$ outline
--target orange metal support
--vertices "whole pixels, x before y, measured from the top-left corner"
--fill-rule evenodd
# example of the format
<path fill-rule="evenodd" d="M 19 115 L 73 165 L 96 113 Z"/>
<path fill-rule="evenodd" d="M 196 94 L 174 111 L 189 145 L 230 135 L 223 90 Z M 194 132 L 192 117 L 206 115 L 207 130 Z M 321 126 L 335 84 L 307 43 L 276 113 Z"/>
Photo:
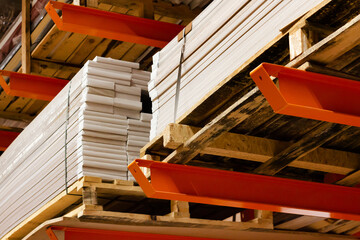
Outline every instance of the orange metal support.
<path fill-rule="evenodd" d="M 360 127 L 360 110 L 359 106 L 360 98 L 360 82 L 331 76 L 309 72 L 272 64 L 263 63 L 250 73 L 252 78 L 271 106 L 276 113 L 337 123 Z M 270 76 L 278 78 L 278 88 L 274 83 Z"/>
<path fill-rule="evenodd" d="M 59 230 L 65 232 L 65 236 L 64 240 L 103 240 L 107 239 L 116 240 L 133 240 L 137 239 L 146 240 L 221 240 L 219 239 L 211 238 L 206 238 L 183 236 L 160 234 L 145 233 L 133 232 L 117 231 L 97 229 L 74 228 L 58 226 L 50 226 L 46 231 L 48 235 L 51 240 L 58 240 L 53 230 Z"/>
<path fill-rule="evenodd" d="M 0 130 L 0 151 L 5 151 L 7 148 L 15 139 L 20 133 L 18 132 L 6 131 Z"/>
<path fill-rule="evenodd" d="M 156 198 L 200 203 L 253 209 L 268 210 L 276 212 L 280 212 L 351 220 L 360 221 L 360 189 L 348 187 L 327 184 L 302 181 L 273 177 L 196 167 L 137 159 L 128 166 L 128 168 L 147 196 L 152 198 Z M 139 167 L 151 168 L 151 181 L 150 183 Z"/>
<path fill-rule="evenodd" d="M 0 70 L 0 84 L 1 86 L 7 94 L 13 96 L 24 97 L 43 100 L 50 101 L 57 95 L 68 82 L 67 80 L 63 80 L 59 79 L 40 76 L 36 75 L 26 74 L 8 71 Z M 5 82 L 4 76 L 9 77 L 9 85 Z"/>
<path fill-rule="evenodd" d="M 180 25 L 168 23 L 132 16 L 105 11 L 67 4 L 59 2 L 50 1 L 45 8 L 59 29 L 60 30 L 79 33 L 122 41 L 135 43 L 162 48 L 178 34 L 184 27 Z M 62 18 L 60 18 L 55 9 L 62 10 Z"/>

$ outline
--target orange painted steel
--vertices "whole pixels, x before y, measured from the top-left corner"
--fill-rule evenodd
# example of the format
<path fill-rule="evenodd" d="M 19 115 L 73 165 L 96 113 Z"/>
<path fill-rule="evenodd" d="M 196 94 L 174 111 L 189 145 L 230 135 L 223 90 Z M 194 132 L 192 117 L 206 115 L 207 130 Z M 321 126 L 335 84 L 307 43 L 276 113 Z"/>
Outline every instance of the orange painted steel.
<path fill-rule="evenodd" d="M 5 151 L 8 147 L 16 138 L 20 133 L 19 132 L 15 132 L 9 131 L 0 130 L 0 151 Z"/>
<path fill-rule="evenodd" d="M 360 189 L 348 187 L 273 177 L 212 169 L 174 164 L 158 162 L 147 160 L 137 159 L 130 164 L 128 168 L 147 196 L 153 198 L 166 199 L 242 208 L 257 209 L 296 214 L 360 221 Z M 144 175 L 140 167 L 150 168 L 151 174 L 151 183 Z"/>
<path fill-rule="evenodd" d="M 178 34 L 185 27 L 180 25 L 168 23 L 132 16 L 95 9 L 57 2 L 53 1 L 49 1 L 45 8 L 57 26 L 59 30 L 84 34 L 122 41 L 135 43 L 162 48 Z M 62 18 L 57 14 L 56 9 L 62 10 Z"/>
<path fill-rule="evenodd" d="M 250 73 L 252 78 L 273 109 L 277 113 L 318 120 L 356 126 L 360 127 L 360 110 L 359 106 L 360 98 L 360 82 L 321 74 L 309 72 L 277 65 L 267 63 L 263 63 Z M 278 88 L 271 78 L 271 76 L 278 79 Z"/>
<path fill-rule="evenodd" d="M 47 234 L 51 240 L 58 240 L 58 239 L 53 231 L 64 231 L 65 235 L 64 240 L 102 240 L 106 239 L 117 240 L 132 240 L 136 239 L 147 240 L 219 240 L 221 239 L 210 238 L 206 238 L 186 236 L 182 236 L 163 234 L 144 233 L 136 232 L 117 231 L 109 230 L 97 229 L 81 228 L 77 228 L 57 226 L 51 226 L 46 230 Z"/>
<path fill-rule="evenodd" d="M 2 70 L 0 70 L 0 85 L 8 95 L 13 96 L 23 97 L 42 100 L 51 101 L 63 88 L 68 82 L 67 80 L 58 79 L 54 78 L 40 76 L 36 75 L 20 73 Z M 9 84 L 5 81 L 4 76 L 9 78 Z"/>

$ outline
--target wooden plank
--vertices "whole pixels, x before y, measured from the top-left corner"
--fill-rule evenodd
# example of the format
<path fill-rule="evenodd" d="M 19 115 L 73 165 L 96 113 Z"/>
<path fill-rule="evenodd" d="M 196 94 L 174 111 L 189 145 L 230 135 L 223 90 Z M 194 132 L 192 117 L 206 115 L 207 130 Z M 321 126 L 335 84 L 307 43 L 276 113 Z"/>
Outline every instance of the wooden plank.
<path fill-rule="evenodd" d="M 301 54 L 305 51 L 310 47 L 310 43 L 307 36 L 305 32 L 305 29 L 301 28 L 289 33 L 289 44 L 290 58 L 291 60 L 295 58 Z"/>
<path fill-rule="evenodd" d="M 32 54 L 31 54 L 33 58 L 43 59 L 47 59 L 49 55 L 54 49 L 56 46 L 60 44 L 62 40 L 66 39 L 66 32 L 60 31 L 58 29 L 55 25 L 51 29 L 32 52 Z"/>
<path fill-rule="evenodd" d="M 142 17 L 150 19 L 154 19 L 154 5 L 152 0 L 141 0 L 141 5 L 139 10 L 141 14 L 140 13 L 139 17 Z"/>
<path fill-rule="evenodd" d="M 320 217 L 306 216 L 302 216 L 300 217 L 299 217 L 281 224 L 276 225 L 275 228 L 278 229 L 296 230 L 307 226 L 313 223 L 318 222 L 326 218 Z"/>
<path fill-rule="evenodd" d="M 226 132 L 199 152 L 204 154 L 249 160 L 259 162 L 265 162 L 293 144 L 291 142 L 287 142 L 239 134 Z M 360 156 L 359 154 L 323 148 L 319 147 L 319 148 L 299 159 L 289 164 L 289 166 L 308 169 L 318 171 L 328 172 L 340 174 L 344 173 L 346 174 L 351 172 L 360 167 Z M 162 135 L 160 140 L 165 148 L 175 149 L 184 143 L 200 130 L 202 128 L 191 127 L 186 125 L 174 124 L 169 124 Z M 148 150 L 151 154 L 151 146 Z"/>
<path fill-rule="evenodd" d="M 248 118 L 250 114 L 260 110 L 265 105 L 266 101 L 263 97 L 256 94 L 258 91 L 257 87 L 243 97 L 237 101 L 219 115 L 212 121 L 204 127 L 194 135 L 181 146 L 174 151 L 167 157 L 165 158 L 164 162 L 175 163 L 180 163 L 185 164 L 195 157 L 199 152 L 216 139 L 224 133 L 230 130 L 243 121 Z"/>
<path fill-rule="evenodd" d="M 297 69 L 300 69 L 306 71 L 314 72 L 327 75 L 334 76 L 342 78 L 349 79 L 357 81 L 360 81 L 360 77 L 352 75 L 338 71 L 334 70 L 333 69 L 321 66 L 320 65 L 315 63 L 306 62 Z"/>
<path fill-rule="evenodd" d="M 14 112 L 18 112 L 20 113 L 23 109 L 31 100 L 32 99 L 21 97 L 15 97 L 13 102 L 6 108 L 7 111 Z"/>
<path fill-rule="evenodd" d="M 32 65 L 31 72 L 37 74 L 52 77 L 56 72 L 61 71 L 69 71 L 74 73 L 75 74 L 80 70 L 81 66 L 80 64 L 69 64 L 62 62 L 58 62 L 50 60 L 36 59 L 32 59 Z"/>
<path fill-rule="evenodd" d="M 35 117 L 25 113 L 10 112 L 8 111 L 0 111 L 0 117 L 3 118 L 18 121 L 22 121 L 26 123 L 27 123 L 31 122 L 34 118 Z"/>
<path fill-rule="evenodd" d="M 86 62 L 88 60 L 92 60 L 93 58 L 89 59 L 91 58 L 88 57 L 93 50 L 101 43 L 103 42 L 103 38 L 91 36 L 87 36 L 84 40 L 73 53 L 67 60 L 66 62 L 73 64 L 82 64 Z"/>
<path fill-rule="evenodd" d="M 260 223 L 244 222 L 234 222 L 220 221 L 200 219 L 184 218 L 175 218 L 168 216 L 152 216 L 144 214 L 124 213 L 120 212 L 102 211 L 98 211 L 90 209 L 89 210 L 85 208 L 85 209 L 78 213 L 79 219 L 84 220 L 96 221 L 106 223 L 112 223 L 133 224 L 147 226 L 182 226 L 192 228 L 211 228 L 226 229 L 243 230 L 253 228 L 272 229 L 272 223 L 269 221 L 264 221 Z"/>
<path fill-rule="evenodd" d="M 360 15 L 357 16 L 333 33 L 327 37 L 311 47 L 300 56 L 296 59 L 289 63 L 287 66 L 292 67 L 297 67 L 307 61 L 313 61 L 325 64 L 330 64 L 330 63 L 356 46 L 360 44 L 360 35 L 358 34 L 360 31 Z"/>
<path fill-rule="evenodd" d="M 360 183 L 360 170 L 358 170 L 349 174 L 349 175 L 342 179 L 336 182 L 336 184 L 346 186 L 354 186 Z"/>
<path fill-rule="evenodd" d="M 22 0 L 22 37 L 21 41 L 22 45 L 22 67 L 23 73 L 30 73 L 31 68 L 30 57 L 30 43 L 31 39 L 30 26 L 30 0 Z"/>
<path fill-rule="evenodd" d="M 47 57 L 47 58 L 58 61 L 64 62 L 75 52 L 79 45 L 83 42 L 86 37 L 86 35 L 75 33 L 70 33 L 66 34 L 67 38 L 62 40 L 57 46 L 55 46 Z"/>
<path fill-rule="evenodd" d="M 181 201 L 173 200 L 170 202 L 171 213 L 167 215 L 175 218 L 177 217 L 181 217 L 190 218 L 190 215 L 189 204 L 190 203 Z"/>
<path fill-rule="evenodd" d="M 321 122 L 321 123 L 295 143 L 284 150 L 280 153 L 274 157 L 268 160 L 260 166 L 254 170 L 254 173 L 268 175 L 274 175 L 280 171 L 292 162 L 304 156 L 314 150 L 318 148 L 325 143 L 329 141 L 346 130 L 350 128 L 350 126 L 342 125 L 326 122 Z"/>

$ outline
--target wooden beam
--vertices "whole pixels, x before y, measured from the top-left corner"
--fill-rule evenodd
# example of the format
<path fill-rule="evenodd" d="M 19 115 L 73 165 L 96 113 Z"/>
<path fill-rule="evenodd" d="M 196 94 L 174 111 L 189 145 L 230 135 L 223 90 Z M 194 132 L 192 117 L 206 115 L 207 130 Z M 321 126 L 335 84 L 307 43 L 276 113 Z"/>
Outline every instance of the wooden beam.
<path fill-rule="evenodd" d="M 79 71 L 82 66 L 80 65 L 71 64 L 62 62 L 47 60 L 41 59 L 37 59 L 33 58 L 32 60 L 31 71 L 32 73 L 39 74 L 45 76 L 53 77 L 53 73 L 59 71 L 70 71 L 74 73 L 75 74 Z M 49 71 L 52 70 L 54 71 Z"/>
<path fill-rule="evenodd" d="M 321 66 L 319 64 L 308 62 L 306 62 L 297 69 L 300 69 L 306 71 L 314 72 L 327 75 L 338 77 L 342 78 L 349 79 L 357 81 L 360 81 L 360 77 L 352 75 L 335 70 L 333 70 L 333 69 Z"/>
<path fill-rule="evenodd" d="M 349 174 L 349 175 L 342 179 L 336 182 L 336 184 L 346 186 L 354 186 L 360 183 L 360 170 L 358 170 Z"/>
<path fill-rule="evenodd" d="M 213 155 L 247 160 L 259 162 L 265 162 L 293 144 L 293 143 L 281 141 L 257 137 L 227 132 L 222 135 L 199 152 L 203 154 Z M 319 147 L 308 154 L 290 163 L 289 166 L 294 167 L 313 170 L 317 171 L 321 171 L 346 175 L 356 169 L 360 168 L 360 154 L 328 149 Z M 200 130 L 200 128 L 177 124 L 169 124 L 164 131 L 163 136 L 163 146 L 166 148 L 175 149 L 183 144 Z"/>
<path fill-rule="evenodd" d="M 22 0 L 22 37 L 21 39 L 22 43 L 22 47 L 21 51 L 22 55 L 22 69 L 23 73 L 30 73 L 31 68 L 30 57 L 30 51 L 31 45 L 30 40 L 31 42 L 30 23 L 30 0 Z"/>
<path fill-rule="evenodd" d="M 304 63 L 308 61 L 312 61 L 324 64 L 330 64 L 330 63 L 356 46 L 360 44 L 360 15 L 357 16 L 340 28 L 330 35 L 314 45 L 308 49 L 302 54 L 288 64 L 286 66 L 293 67 L 298 67 Z"/>
<path fill-rule="evenodd" d="M 290 59 L 292 60 L 296 58 L 296 57 L 300 55 L 310 47 L 310 43 L 307 35 L 304 28 L 301 28 L 289 33 L 289 43 Z"/>
<path fill-rule="evenodd" d="M 189 203 L 187 202 L 179 201 L 175 200 L 171 200 L 170 203 L 171 213 L 167 215 L 175 218 L 179 217 L 186 218 L 190 218 Z"/>
<path fill-rule="evenodd" d="M 203 149 L 219 137 L 224 133 L 230 130 L 248 118 L 251 114 L 260 110 L 267 105 L 266 101 L 261 95 L 257 88 L 255 88 L 249 92 L 229 107 L 189 139 L 181 146 L 179 147 L 168 156 L 164 160 L 164 162 L 184 164 L 188 163 L 193 158 Z"/>
<path fill-rule="evenodd" d="M 104 223 L 129 224 L 134 224 L 144 226 L 180 226 L 190 228 L 229 229 L 235 230 L 240 231 L 238 230 L 255 229 L 253 228 L 262 229 L 272 229 L 273 226 L 271 220 L 267 221 L 258 222 L 233 222 L 213 220 L 202 219 L 188 218 L 175 218 L 171 216 L 152 216 L 144 214 L 126 213 L 122 212 L 102 211 L 90 209 L 85 205 L 86 207 L 78 212 L 78 218 L 84 221 L 99 221 Z"/>
<path fill-rule="evenodd" d="M 14 120 L 3 118 L 0 117 L 0 128 L 5 129 L 12 129 L 21 130 L 25 128 L 28 124 L 27 122 L 22 121 Z"/>
<path fill-rule="evenodd" d="M 151 0 L 141 0 L 140 3 L 141 1 L 140 9 L 141 9 L 140 13 L 141 13 L 140 17 L 142 17 L 150 19 L 154 19 L 154 8 L 153 1 Z"/>
<path fill-rule="evenodd" d="M 307 216 L 302 216 L 297 218 L 296 218 L 286 222 L 280 224 L 275 226 L 276 230 L 277 229 L 296 230 L 307 226 L 313 223 L 318 222 L 325 219 L 326 218 L 321 217 Z"/>
<path fill-rule="evenodd" d="M 298 141 L 281 152 L 277 155 L 270 159 L 254 170 L 254 173 L 268 175 L 274 175 L 280 171 L 292 162 L 304 156 L 309 153 L 318 148 L 325 143 L 329 141 L 344 131 L 350 128 L 350 126 L 326 122 L 322 122 L 309 132 L 302 138 Z"/>
<path fill-rule="evenodd" d="M 28 123 L 32 121 L 33 120 L 35 116 L 32 116 L 28 114 L 22 113 L 10 112 L 4 111 L 0 111 L 0 118 L 8 119 L 16 121 L 20 121 Z"/>

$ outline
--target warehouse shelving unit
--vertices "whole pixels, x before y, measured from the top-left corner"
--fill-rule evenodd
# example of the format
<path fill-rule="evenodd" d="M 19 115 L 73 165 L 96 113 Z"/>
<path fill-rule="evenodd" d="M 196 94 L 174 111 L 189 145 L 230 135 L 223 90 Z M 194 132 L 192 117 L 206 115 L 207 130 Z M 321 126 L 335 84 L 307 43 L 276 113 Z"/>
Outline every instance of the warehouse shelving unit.
<path fill-rule="evenodd" d="M 165 239 L 257 239 L 261 238 L 278 239 L 355 239 L 360 233 L 359 210 L 355 199 L 359 198 L 359 190 L 352 187 L 360 183 L 360 161 L 358 137 L 360 132 L 354 121 L 345 121 L 299 115 L 273 111 L 271 102 L 256 86 L 249 73 L 264 62 L 319 73 L 333 80 L 352 79 L 354 93 L 360 71 L 359 59 L 360 29 L 360 1 L 325 0 L 321 4 L 282 30 L 277 37 L 232 74 L 175 123 L 168 125 L 164 132 L 148 143 L 142 150 L 140 163 L 144 166 L 164 166 L 165 170 L 157 180 L 156 171 L 141 173 L 135 161 L 131 168 L 137 182 L 117 180 L 111 182 L 89 176 L 84 177 L 57 196 L 5 235 L 2 239 L 37 239 L 48 236 L 52 239 L 73 239 L 80 236 L 87 239 L 106 236 L 151 239 L 159 239 L 159 234 L 173 233 L 177 236 L 161 236 Z M 111 36 L 99 32 L 88 36 L 63 32 L 52 26 L 45 35 L 41 33 L 51 21 L 47 14 L 30 35 L 31 39 L 41 38 L 38 44 L 31 52 L 31 72 L 54 78 L 69 79 L 77 72 L 85 61 L 100 53 L 105 56 L 141 62 L 143 66 L 149 66 L 150 57 L 160 45 L 147 40 L 135 43 L 148 43 L 148 46 L 133 44 L 103 38 Z M 22 97 L 13 98 L 2 92 L 0 106 L 4 116 L 13 109 L 20 108 L 27 121 L 44 107 L 46 102 Z M 238 182 L 248 178 L 248 184 L 270 184 L 266 191 L 254 187 L 255 194 L 246 194 L 247 189 L 238 189 Z M 178 19 L 158 15 L 154 18 L 167 20 L 168 24 L 159 23 L 174 29 L 166 41 L 171 40 L 184 26 L 175 28 Z M 301 195 L 329 194 L 328 206 L 316 198 L 304 207 Z M 100 1 L 97 7 L 103 10 L 115 9 L 126 14 L 132 11 L 118 6 L 105 4 L 112 1 Z M 4 68 L 16 72 L 19 65 L 20 53 L 16 52 Z M 48 6 L 62 7 L 66 5 L 70 9 L 79 9 L 85 13 L 99 13 L 99 10 L 50 2 Z M 190 174 L 189 179 L 198 180 L 205 189 L 193 189 L 196 183 L 183 179 L 186 170 L 200 172 L 195 176 Z M 146 15 L 143 8 L 149 1 L 137 1 L 138 20 Z M 179 169 L 177 181 L 169 187 L 169 170 Z M 153 193 L 148 186 L 160 182 L 160 192 Z M 225 191 L 230 197 L 222 199 L 223 194 L 211 196 L 213 191 Z M 294 185 L 293 195 L 287 196 L 286 189 Z M 163 4 L 160 0 L 155 7 L 160 14 Z M 292 199 L 292 206 L 285 206 L 283 199 Z M 283 191 L 275 192 L 282 183 L 286 187 Z M 275 203 L 267 198 L 275 193 Z M 255 200 L 246 202 L 245 198 L 254 196 Z M 128 6 L 132 1 L 117 1 Z M 155 21 L 140 19 L 141 24 Z M 185 15 L 195 16 L 193 11 L 187 11 Z M 191 165 L 188 167 L 174 165 L 169 163 Z M 243 190 L 238 198 L 230 198 Z M 17 115 L 11 119 L 18 121 L 21 117 Z M 174 16 L 174 11 L 168 9 L 169 15 Z M 191 21 L 187 19 L 183 25 L 187 25 Z M 357 110 L 349 109 L 353 115 Z M 2 143 L 2 149 L 6 148 L 6 143 Z M 60 20 L 57 14 L 57 26 Z M 8 130 L 20 130 L 15 127 Z M 324 27 L 321 23 L 331 25 Z M 357 106 L 353 101 L 352 108 Z M 55 15 L 54 9 L 49 10 Z M 153 182 L 149 182 L 150 175 Z"/>

